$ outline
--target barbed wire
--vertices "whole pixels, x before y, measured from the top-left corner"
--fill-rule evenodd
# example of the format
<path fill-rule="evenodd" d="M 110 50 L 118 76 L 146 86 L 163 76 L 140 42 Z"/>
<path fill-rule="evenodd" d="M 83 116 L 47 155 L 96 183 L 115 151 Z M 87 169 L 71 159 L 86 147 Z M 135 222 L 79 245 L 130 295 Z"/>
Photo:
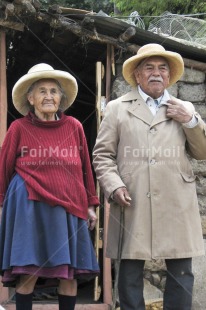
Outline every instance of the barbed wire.
<path fill-rule="evenodd" d="M 167 11 L 159 17 L 155 18 L 151 21 L 147 30 L 165 37 L 166 36 L 171 38 L 180 40 L 184 40 L 191 43 L 194 45 L 202 44 L 200 45 L 206 45 L 206 21 L 201 19 L 195 18 L 189 16 L 175 15 Z"/>

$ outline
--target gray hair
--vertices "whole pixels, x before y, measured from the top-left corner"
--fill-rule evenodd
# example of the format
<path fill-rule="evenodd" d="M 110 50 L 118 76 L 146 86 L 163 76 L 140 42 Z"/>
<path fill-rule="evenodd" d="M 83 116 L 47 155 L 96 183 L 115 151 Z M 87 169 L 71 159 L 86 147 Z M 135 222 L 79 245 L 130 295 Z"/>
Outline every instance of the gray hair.
<path fill-rule="evenodd" d="M 50 80 L 54 82 L 57 86 L 60 92 L 61 96 L 60 104 L 61 106 L 61 102 L 65 100 L 67 97 L 61 85 L 58 80 L 51 78 L 52 79 L 48 78 L 43 78 L 45 79 L 40 79 L 31 84 L 31 85 L 28 90 L 27 93 L 27 95 L 31 93 L 32 93 L 33 89 L 37 86 L 36 85 L 43 80 Z M 30 105 L 29 101 L 27 100 L 28 105 L 29 103 L 30 111 L 33 112 L 34 112 L 34 107 Z"/>

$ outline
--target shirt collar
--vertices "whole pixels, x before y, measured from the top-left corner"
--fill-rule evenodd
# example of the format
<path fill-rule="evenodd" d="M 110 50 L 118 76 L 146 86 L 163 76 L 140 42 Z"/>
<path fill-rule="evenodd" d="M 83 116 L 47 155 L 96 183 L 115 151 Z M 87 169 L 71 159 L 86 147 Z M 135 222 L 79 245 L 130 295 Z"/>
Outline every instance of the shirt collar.
<path fill-rule="evenodd" d="M 158 98 L 157 98 L 159 106 L 163 105 L 167 105 L 167 101 L 171 99 L 169 94 L 167 90 L 165 88 L 163 95 Z M 142 97 L 145 102 L 147 102 L 148 99 L 155 99 L 153 98 L 152 98 L 143 91 L 139 85 L 138 86 L 138 90 L 141 97 Z"/>

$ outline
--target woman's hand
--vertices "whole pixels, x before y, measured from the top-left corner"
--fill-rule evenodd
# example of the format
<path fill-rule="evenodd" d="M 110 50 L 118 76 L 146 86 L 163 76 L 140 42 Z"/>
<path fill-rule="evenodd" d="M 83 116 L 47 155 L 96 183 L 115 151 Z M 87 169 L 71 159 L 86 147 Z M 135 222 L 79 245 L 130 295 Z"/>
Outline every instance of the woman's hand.
<path fill-rule="evenodd" d="M 88 222 L 88 228 L 91 230 L 93 230 L 96 224 L 97 220 L 96 212 L 95 211 L 95 207 L 93 206 L 89 206 L 88 209 L 88 219 L 87 224 Z"/>

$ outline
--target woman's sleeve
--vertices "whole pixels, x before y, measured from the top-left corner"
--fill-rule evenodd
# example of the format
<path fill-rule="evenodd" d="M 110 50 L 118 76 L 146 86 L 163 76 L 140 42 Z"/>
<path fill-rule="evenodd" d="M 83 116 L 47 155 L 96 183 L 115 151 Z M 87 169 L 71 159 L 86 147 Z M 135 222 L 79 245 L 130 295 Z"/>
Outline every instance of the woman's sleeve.
<path fill-rule="evenodd" d="M 86 138 L 83 129 L 81 125 L 80 130 L 80 137 L 81 137 L 80 141 L 82 150 L 81 151 L 81 156 L 83 173 L 84 183 L 87 194 L 88 200 L 88 205 L 91 206 L 91 205 L 98 206 L 100 203 L 98 198 L 96 194 L 96 192 L 93 175 L 91 165 Z"/>
<path fill-rule="evenodd" d="M 5 137 L 4 141 L 0 150 L 0 205 L 2 205 L 4 200 L 5 195 L 10 181 L 15 170 L 15 164 L 17 155 L 18 137 L 18 130 L 16 124 L 13 124 L 16 122 L 12 123 Z"/>

